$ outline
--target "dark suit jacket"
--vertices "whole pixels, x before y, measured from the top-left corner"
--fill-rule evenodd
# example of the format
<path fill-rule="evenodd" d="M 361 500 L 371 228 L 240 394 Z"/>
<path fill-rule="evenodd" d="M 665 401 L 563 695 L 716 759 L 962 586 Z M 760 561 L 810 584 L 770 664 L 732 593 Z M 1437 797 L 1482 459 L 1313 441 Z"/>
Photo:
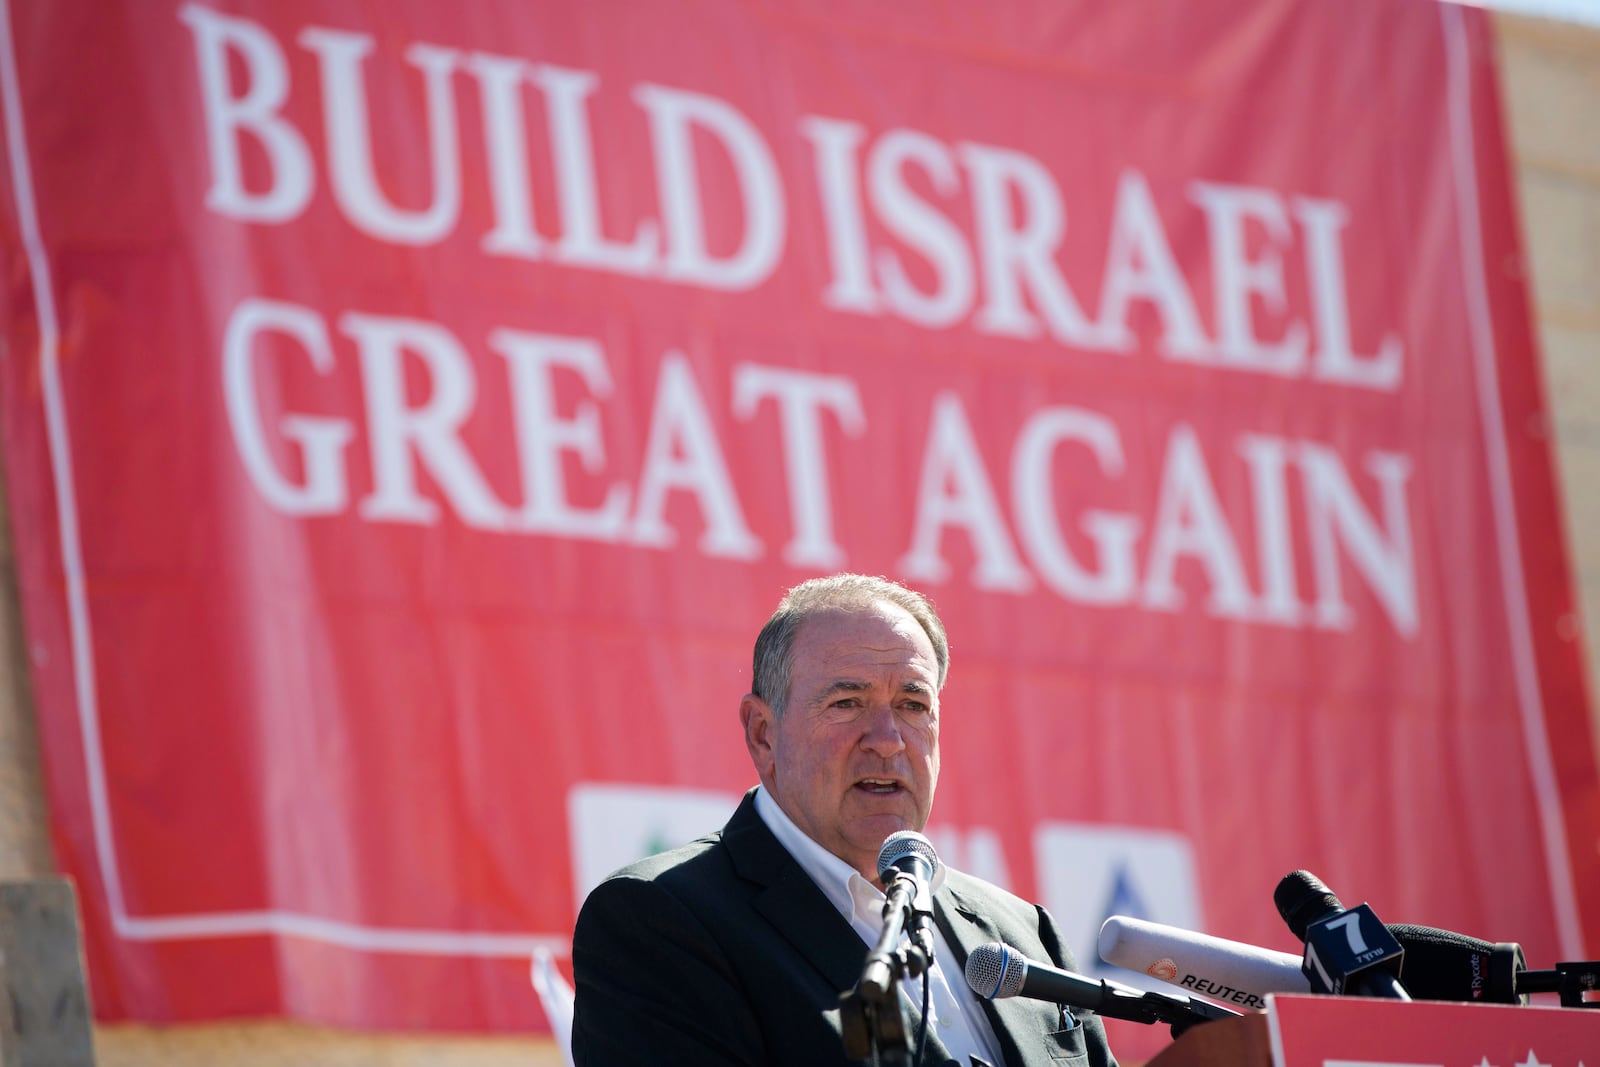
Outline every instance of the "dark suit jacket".
<path fill-rule="evenodd" d="M 721 832 L 631 865 L 607 879 L 589 895 L 579 914 L 572 943 L 576 997 L 572 1047 L 577 1067 L 636 1067 L 641 1064 L 728 1065 L 789 1065 L 811 1067 L 845 1064 L 839 997 L 856 986 L 868 950 L 862 939 L 769 830 L 756 812 L 752 790 Z M 963 966 L 968 953 L 981 944 L 1002 940 L 1032 959 L 1072 970 L 1073 961 L 1047 912 L 986 882 L 951 870 L 935 899 L 935 920 Z M 1076 1027 L 1063 1031 L 1060 1010 L 1052 1004 L 1018 997 L 982 1003 L 1011 1067 L 1115 1067 L 1100 1020 L 1080 1012 Z M 934 1033 L 928 1033 L 924 1064 L 955 1064 Z M 911 1011 L 909 1039 L 915 1052 L 917 1011 Z M 964 981 L 959 969 L 949 980 Z"/>

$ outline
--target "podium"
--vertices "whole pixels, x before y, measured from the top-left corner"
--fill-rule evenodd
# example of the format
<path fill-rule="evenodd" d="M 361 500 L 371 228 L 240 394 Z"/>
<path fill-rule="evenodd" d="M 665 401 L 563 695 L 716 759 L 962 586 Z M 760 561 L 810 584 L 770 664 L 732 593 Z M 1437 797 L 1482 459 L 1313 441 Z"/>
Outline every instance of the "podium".
<path fill-rule="evenodd" d="M 1277 994 L 1268 996 L 1265 1011 L 1194 1026 L 1149 1061 L 1145 1067 L 1321 1067 L 1332 1062 L 1348 1067 L 1575 1067 L 1600 1065 L 1600 1011 L 1581 1008 L 1384 1000 L 1367 998 Z"/>

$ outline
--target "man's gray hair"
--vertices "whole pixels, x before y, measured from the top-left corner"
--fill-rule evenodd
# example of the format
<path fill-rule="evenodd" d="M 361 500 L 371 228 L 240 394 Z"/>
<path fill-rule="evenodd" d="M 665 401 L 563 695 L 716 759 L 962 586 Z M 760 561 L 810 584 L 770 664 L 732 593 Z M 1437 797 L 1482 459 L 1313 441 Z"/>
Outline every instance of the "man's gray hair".
<path fill-rule="evenodd" d="M 844 573 L 807 580 L 789 589 L 756 638 L 753 657 L 753 692 L 781 716 L 788 698 L 792 672 L 795 638 L 804 620 L 815 614 L 839 610 L 867 610 L 884 601 L 906 610 L 916 620 L 930 639 L 937 663 L 937 687 L 942 690 L 948 670 L 949 656 L 946 632 L 930 600 L 922 594 L 885 577 Z"/>

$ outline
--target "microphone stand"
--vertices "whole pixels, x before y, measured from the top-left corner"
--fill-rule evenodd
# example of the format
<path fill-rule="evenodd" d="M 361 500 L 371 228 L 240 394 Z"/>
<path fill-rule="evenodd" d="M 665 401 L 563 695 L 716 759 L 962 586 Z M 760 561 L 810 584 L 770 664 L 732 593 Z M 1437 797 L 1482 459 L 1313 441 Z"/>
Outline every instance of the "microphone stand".
<path fill-rule="evenodd" d="M 1524 970 L 1517 973 L 1514 979 L 1517 991 L 1522 994 L 1555 992 L 1559 994 L 1561 1007 L 1600 1009 L 1600 1000 L 1590 1000 L 1588 995 L 1600 990 L 1600 961 L 1560 962 L 1551 970 Z"/>
<path fill-rule="evenodd" d="M 861 975 L 852 990 L 841 996 L 841 1026 L 845 1055 L 854 1060 L 872 1059 L 873 1063 L 906 1064 L 910 1049 L 906 1008 L 897 991 L 897 982 L 905 976 L 914 979 L 925 973 L 932 960 L 931 939 L 924 924 L 916 922 L 920 915 L 931 917 L 931 904 L 925 891 L 919 894 L 917 880 L 907 875 L 897 875 L 889 886 L 883 911 L 884 923 L 878 942 L 867 954 Z M 898 947 L 901 935 L 915 928 L 907 946 Z"/>
<path fill-rule="evenodd" d="M 1194 1026 L 1211 1021 L 1239 1016 L 1239 1012 L 1197 998 L 1154 991 L 1146 991 L 1102 981 L 1104 1000 L 1091 1009 L 1104 1017 L 1120 1019 L 1147 1024 L 1163 1023 L 1168 1025 L 1171 1036 L 1175 1039 Z"/>

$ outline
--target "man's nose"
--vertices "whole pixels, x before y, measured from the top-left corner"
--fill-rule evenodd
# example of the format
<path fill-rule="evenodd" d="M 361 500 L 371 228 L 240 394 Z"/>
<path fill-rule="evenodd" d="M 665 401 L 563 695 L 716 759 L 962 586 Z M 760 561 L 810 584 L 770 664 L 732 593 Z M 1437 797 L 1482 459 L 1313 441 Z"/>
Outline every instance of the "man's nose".
<path fill-rule="evenodd" d="M 905 745 L 893 707 L 887 703 L 874 703 L 870 709 L 861 745 L 866 750 L 883 757 L 891 756 L 903 750 Z"/>

